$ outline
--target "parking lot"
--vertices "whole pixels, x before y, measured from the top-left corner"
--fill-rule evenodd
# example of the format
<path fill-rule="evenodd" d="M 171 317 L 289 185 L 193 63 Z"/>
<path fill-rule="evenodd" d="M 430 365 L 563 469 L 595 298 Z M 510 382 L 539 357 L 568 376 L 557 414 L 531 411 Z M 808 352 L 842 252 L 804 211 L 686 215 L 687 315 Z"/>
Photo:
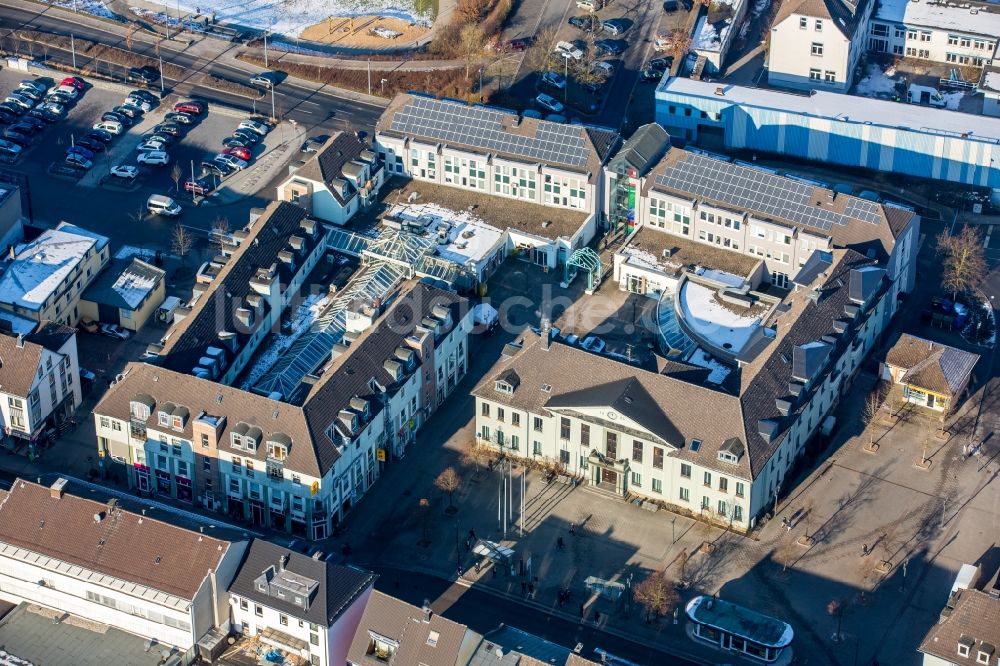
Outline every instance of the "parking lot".
<path fill-rule="evenodd" d="M 181 126 L 177 142 L 165 148 L 170 162 L 161 166 L 139 165 L 137 147 L 145 134 L 164 119 L 178 99 L 168 97 L 156 107 L 136 118 L 136 123 L 109 142 L 106 150 L 94 153 L 91 168 L 77 176 L 50 174 L 50 166 L 63 163 L 67 150 L 99 121 L 103 113 L 123 104 L 126 94 L 88 85 L 63 118 L 40 132 L 17 160 L 3 168 L 26 174 L 31 192 L 32 218 L 44 227 L 65 220 L 114 237 L 119 243 L 148 245 L 151 237 L 158 239 L 161 247 L 169 247 L 169 233 L 174 221 L 141 214 L 150 195 L 157 194 L 173 197 L 183 208 L 181 223 L 206 231 L 215 217 L 228 216 L 231 226 L 243 225 L 249 207 L 264 202 L 252 195 L 266 187 L 298 150 L 300 133 L 284 124 L 251 148 L 250 166 L 223 179 L 217 191 L 196 209 L 191 195 L 183 191 L 185 179 L 201 176 L 201 164 L 223 150 L 222 140 L 231 135 L 244 117 L 227 109 L 210 108 L 191 125 Z M 0 72 L 0 90 L 5 98 L 23 79 L 35 78 L 21 71 L 6 69 Z M 124 165 L 138 166 L 138 175 L 134 183 L 109 176 L 114 167 Z M 180 166 L 180 176 L 176 184 L 173 177 L 174 165 Z M 42 77 L 43 83 L 59 83 Z M 133 224 L 138 218 L 144 222 L 139 226 Z"/>

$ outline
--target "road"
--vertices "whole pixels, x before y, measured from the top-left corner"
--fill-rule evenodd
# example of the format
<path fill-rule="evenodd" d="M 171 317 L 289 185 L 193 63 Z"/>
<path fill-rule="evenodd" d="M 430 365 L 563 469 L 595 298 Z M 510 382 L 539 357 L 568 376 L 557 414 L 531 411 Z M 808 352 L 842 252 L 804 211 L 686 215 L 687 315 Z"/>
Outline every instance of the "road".
<path fill-rule="evenodd" d="M 428 599 L 434 610 L 452 620 L 466 625 L 481 634 L 488 632 L 505 623 L 530 632 L 554 643 L 571 648 L 578 644 L 583 644 L 581 656 L 597 661 L 601 659 L 593 651 L 597 648 L 636 664 L 670 664 L 674 666 L 695 666 L 695 663 L 633 642 L 601 630 L 589 622 L 585 624 L 546 612 L 511 599 L 496 596 L 473 587 L 466 587 L 428 575 L 373 565 L 367 567 L 380 575 L 375 588 L 418 606 Z"/>
<path fill-rule="evenodd" d="M 250 99 L 204 86 L 198 82 L 205 72 L 223 78 L 243 82 L 262 69 L 234 60 L 238 45 L 204 37 L 200 44 L 183 46 L 174 42 L 162 42 L 161 53 L 164 61 L 185 68 L 185 78 L 180 81 L 166 81 L 177 94 L 196 96 L 244 110 L 270 110 L 270 99 L 255 102 Z M 287 78 L 275 91 L 275 103 L 284 119 L 291 119 L 309 127 L 317 126 L 326 129 L 363 129 L 370 132 L 382 111 L 382 106 L 354 98 L 330 86 Z M 12 0 L 4 0 L 0 14 L 0 37 L 7 37 L 13 30 L 25 28 L 75 37 L 126 48 L 123 30 L 116 25 L 87 20 L 57 8 L 37 6 Z M 132 52 L 156 58 L 156 46 L 148 35 L 138 33 L 133 37 Z M 47 55 L 50 60 L 69 65 L 74 60 L 71 52 L 50 47 Z M 84 66 L 90 60 L 78 52 L 77 65 Z"/>

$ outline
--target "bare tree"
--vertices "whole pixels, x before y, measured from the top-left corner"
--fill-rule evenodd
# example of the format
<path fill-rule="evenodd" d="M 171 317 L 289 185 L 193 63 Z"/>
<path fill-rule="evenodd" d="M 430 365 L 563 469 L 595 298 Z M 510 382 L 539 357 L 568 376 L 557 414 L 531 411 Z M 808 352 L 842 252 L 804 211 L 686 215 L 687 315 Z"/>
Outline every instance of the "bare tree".
<path fill-rule="evenodd" d="M 782 564 L 782 573 L 786 572 L 788 567 L 796 560 L 801 550 L 794 541 L 789 538 L 781 541 L 775 551 L 774 557 Z"/>
<path fill-rule="evenodd" d="M 633 589 L 633 598 L 645 609 L 647 622 L 662 615 L 669 613 L 679 603 L 679 595 L 671 581 L 667 578 L 663 569 L 651 573 Z"/>
<path fill-rule="evenodd" d="M 977 228 L 967 225 L 958 233 L 953 235 L 946 229 L 938 235 L 936 243 L 937 254 L 942 258 L 942 287 L 951 293 L 954 300 L 960 292 L 966 292 L 976 288 L 982 283 L 988 271 L 981 234 Z"/>
<path fill-rule="evenodd" d="M 547 65 L 551 52 L 552 44 L 556 36 L 556 31 L 551 27 L 542 30 L 536 35 L 531 45 L 525 52 L 522 62 L 522 64 L 530 70 L 540 70 Z"/>
<path fill-rule="evenodd" d="M 941 438 L 945 438 L 948 421 L 955 412 L 954 400 L 949 400 L 945 407 L 941 411 L 939 415 L 939 435 Z"/>
<path fill-rule="evenodd" d="M 665 50 L 668 55 L 673 56 L 675 60 L 679 61 L 683 59 L 691 48 L 693 43 L 691 36 L 684 29 L 677 29 L 670 32 L 666 38 L 667 45 Z"/>
<path fill-rule="evenodd" d="M 462 55 L 465 60 L 465 75 L 467 80 L 470 75 L 470 70 L 473 63 L 481 56 L 484 47 L 483 40 L 483 34 L 481 28 L 475 24 L 469 24 L 462 27 L 460 33 L 460 43 Z"/>
<path fill-rule="evenodd" d="M 687 567 L 690 556 L 685 548 L 678 555 L 675 560 L 678 567 L 679 579 L 683 585 L 686 581 Z"/>
<path fill-rule="evenodd" d="M 127 28 L 125 39 L 126 45 L 128 50 L 131 51 L 133 47 L 134 37 L 136 30 L 136 24 L 130 22 Z"/>
<path fill-rule="evenodd" d="M 195 238 L 182 224 L 177 223 L 174 228 L 171 237 L 171 248 L 173 253 L 180 257 L 183 262 L 193 246 Z"/>
<path fill-rule="evenodd" d="M 846 601 L 838 598 L 830 600 L 826 607 L 827 614 L 837 618 L 836 632 L 832 637 L 833 642 L 840 642 L 842 639 L 841 631 L 843 615 L 846 609 Z"/>
<path fill-rule="evenodd" d="M 906 403 L 906 397 L 904 393 L 902 384 L 891 380 L 891 383 L 887 395 L 886 403 L 891 417 L 901 418 L 903 409 Z"/>
<path fill-rule="evenodd" d="M 464 458 L 470 463 L 474 464 L 476 468 L 476 475 L 479 475 L 481 467 L 487 460 L 491 453 L 489 448 L 480 443 L 480 440 L 473 438 L 466 447 L 463 452 Z"/>
<path fill-rule="evenodd" d="M 224 247 L 226 239 L 230 230 L 230 224 L 228 218 L 223 215 L 219 215 L 211 221 L 210 232 L 210 236 L 211 244 L 214 250 L 221 253 Z"/>
<path fill-rule="evenodd" d="M 877 419 L 881 405 L 880 395 L 876 390 L 872 390 L 866 397 L 862 407 L 861 417 L 864 425 L 869 433 L 869 449 L 874 445 L 874 426 Z"/>
<path fill-rule="evenodd" d="M 174 183 L 176 192 L 179 192 L 179 182 L 183 176 L 183 172 L 181 167 L 179 163 L 175 162 L 171 170 L 170 174 L 171 178 Z"/>
<path fill-rule="evenodd" d="M 439 489 L 447 493 L 449 498 L 449 508 L 453 510 L 453 495 L 461 486 L 461 478 L 454 468 L 449 466 L 438 475 L 434 482 L 435 486 Z"/>

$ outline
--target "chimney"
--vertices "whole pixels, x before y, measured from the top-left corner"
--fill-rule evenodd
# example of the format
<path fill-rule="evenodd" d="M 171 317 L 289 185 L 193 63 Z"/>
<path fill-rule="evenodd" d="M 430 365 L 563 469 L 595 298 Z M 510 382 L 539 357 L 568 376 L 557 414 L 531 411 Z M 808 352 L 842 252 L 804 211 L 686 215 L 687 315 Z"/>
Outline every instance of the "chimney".
<path fill-rule="evenodd" d="M 541 348 L 546 351 L 550 348 L 551 336 L 551 324 L 548 317 L 543 317 L 541 321 L 540 331 L 541 339 Z"/>
<path fill-rule="evenodd" d="M 68 482 L 67 479 L 60 477 L 50 486 L 50 496 L 55 499 L 61 499 L 64 493 L 64 490 Z"/>
<path fill-rule="evenodd" d="M 24 335 L 22 334 L 18 334 L 16 342 L 16 346 L 19 350 L 24 348 Z"/>
<path fill-rule="evenodd" d="M 432 611 L 430 607 L 429 600 L 425 599 L 422 607 L 423 617 L 423 621 L 429 623 L 432 617 Z"/>

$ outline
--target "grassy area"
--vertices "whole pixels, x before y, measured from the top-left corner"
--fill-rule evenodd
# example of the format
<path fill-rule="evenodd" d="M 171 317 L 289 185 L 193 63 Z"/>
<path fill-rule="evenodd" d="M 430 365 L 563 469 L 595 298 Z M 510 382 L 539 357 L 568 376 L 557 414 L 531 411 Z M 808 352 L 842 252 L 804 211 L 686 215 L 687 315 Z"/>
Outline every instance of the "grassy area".
<path fill-rule="evenodd" d="M 439 4 L 438 0 L 414 0 L 415 12 L 420 15 L 425 15 L 431 17 L 432 21 L 437 19 L 439 8 Z"/>

